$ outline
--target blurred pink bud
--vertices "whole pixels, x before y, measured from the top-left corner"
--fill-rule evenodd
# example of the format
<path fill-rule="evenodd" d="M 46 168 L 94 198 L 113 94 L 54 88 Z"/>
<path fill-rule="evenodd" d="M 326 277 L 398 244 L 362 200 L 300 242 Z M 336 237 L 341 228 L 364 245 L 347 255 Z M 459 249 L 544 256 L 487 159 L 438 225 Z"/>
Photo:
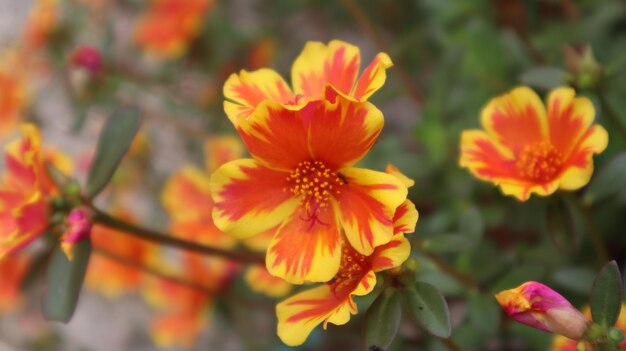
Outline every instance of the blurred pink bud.
<path fill-rule="evenodd" d="M 590 323 L 581 312 L 575 308 L 562 296 L 548 287 L 538 282 L 527 282 L 516 288 L 499 292 L 495 296 L 499 303 L 511 318 L 526 325 L 552 333 L 559 334 L 575 340 L 580 339 L 587 329 Z"/>
<path fill-rule="evenodd" d="M 71 211 L 66 220 L 67 228 L 61 238 L 61 248 L 71 262 L 73 258 L 73 248 L 76 243 L 82 240 L 89 238 L 92 226 L 92 211 L 85 207 L 79 207 Z"/>
<path fill-rule="evenodd" d="M 94 47 L 85 45 L 78 47 L 71 53 L 70 58 L 70 62 L 74 65 L 81 67 L 92 73 L 100 72 L 102 68 L 102 59 L 100 50 Z"/>

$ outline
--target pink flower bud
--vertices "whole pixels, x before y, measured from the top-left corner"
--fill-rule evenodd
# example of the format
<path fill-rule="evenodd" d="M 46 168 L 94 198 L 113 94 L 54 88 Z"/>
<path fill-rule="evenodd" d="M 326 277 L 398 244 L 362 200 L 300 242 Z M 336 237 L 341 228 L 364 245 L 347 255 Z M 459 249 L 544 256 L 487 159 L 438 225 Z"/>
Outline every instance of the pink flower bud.
<path fill-rule="evenodd" d="M 580 339 L 587 329 L 590 323 L 581 312 L 575 308 L 562 296 L 548 287 L 538 282 L 527 282 L 516 288 L 499 292 L 495 296 L 499 303 L 511 318 L 526 325 L 552 333 L 559 334 L 575 340 Z"/>
<path fill-rule="evenodd" d="M 61 238 L 61 248 L 64 252 L 70 261 L 73 259 L 73 248 L 76 243 L 82 240 L 89 238 L 91 232 L 92 224 L 91 217 L 92 219 L 92 211 L 82 206 L 71 211 L 66 220 L 67 228 Z"/>
<path fill-rule="evenodd" d="M 80 46 L 75 49 L 70 56 L 70 62 L 75 65 L 83 68 L 92 73 L 98 73 L 102 68 L 102 58 L 99 49 L 89 46 Z"/>

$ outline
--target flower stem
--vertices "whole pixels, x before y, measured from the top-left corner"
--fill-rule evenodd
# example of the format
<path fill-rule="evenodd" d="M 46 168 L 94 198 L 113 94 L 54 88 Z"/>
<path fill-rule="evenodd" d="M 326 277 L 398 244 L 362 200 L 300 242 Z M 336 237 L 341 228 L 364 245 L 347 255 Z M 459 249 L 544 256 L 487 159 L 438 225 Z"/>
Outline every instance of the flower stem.
<path fill-rule="evenodd" d="M 450 338 L 440 338 L 440 340 L 449 350 L 454 351 L 463 351 L 463 349 L 459 346 Z"/>
<path fill-rule="evenodd" d="M 95 211 L 93 219 L 94 223 L 132 235 L 139 238 L 164 245 L 211 256 L 215 256 L 242 263 L 264 265 L 266 259 L 261 255 L 252 252 L 232 251 L 211 247 L 180 239 L 168 234 L 157 231 L 132 224 L 110 215 L 95 208 L 91 208 Z"/>
<path fill-rule="evenodd" d="M 580 212 L 582 215 L 584 223 L 586 227 L 592 243 L 596 252 L 596 253 L 601 266 L 608 261 L 608 255 L 605 242 L 596 225 L 593 219 L 591 212 L 590 207 L 581 201 L 580 197 L 574 196 L 568 196 L 572 201 L 572 202 Z"/>
<path fill-rule="evenodd" d="M 457 270 L 456 268 L 452 266 L 444 259 L 440 256 L 435 253 L 427 251 L 422 249 L 423 242 L 418 239 L 413 239 L 412 242 L 417 250 L 418 250 L 427 257 L 444 273 L 448 275 L 456 280 L 462 285 L 470 291 L 475 291 L 479 289 L 478 283 L 470 276 Z"/>

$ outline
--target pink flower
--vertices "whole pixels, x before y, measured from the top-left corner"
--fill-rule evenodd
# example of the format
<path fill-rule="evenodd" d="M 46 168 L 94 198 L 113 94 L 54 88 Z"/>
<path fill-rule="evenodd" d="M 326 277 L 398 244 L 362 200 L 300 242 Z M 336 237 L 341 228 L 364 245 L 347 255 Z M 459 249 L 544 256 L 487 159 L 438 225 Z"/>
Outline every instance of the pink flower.
<path fill-rule="evenodd" d="M 527 282 L 516 288 L 499 292 L 495 296 L 499 303 L 511 318 L 519 322 L 538 329 L 553 333 L 562 335 L 575 340 L 580 339 L 587 329 L 590 323 L 581 312 L 572 306 L 569 301 L 559 294 L 543 284 L 536 282 Z"/>
<path fill-rule="evenodd" d="M 67 218 L 67 228 L 61 238 L 61 248 L 64 252 L 70 261 L 73 259 L 73 248 L 76 243 L 90 237 L 92 226 L 92 222 L 91 220 L 92 214 L 90 210 L 82 206 L 71 211 Z"/>

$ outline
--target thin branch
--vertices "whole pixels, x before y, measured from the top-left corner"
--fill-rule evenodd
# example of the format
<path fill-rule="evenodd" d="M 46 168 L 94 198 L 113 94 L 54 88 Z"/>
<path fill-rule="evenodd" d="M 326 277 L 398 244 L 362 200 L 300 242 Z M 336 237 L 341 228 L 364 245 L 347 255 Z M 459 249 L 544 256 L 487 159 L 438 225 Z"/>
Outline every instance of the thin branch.
<path fill-rule="evenodd" d="M 180 239 L 168 234 L 129 223 L 92 207 L 94 211 L 94 222 L 109 228 L 118 230 L 127 234 L 146 240 L 168 246 L 212 256 L 220 257 L 241 263 L 265 265 L 265 258 L 261 255 L 252 252 L 236 251 L 230 251 L 203 245 Z"/>
<path fill-rule="evenodd" d="M 584 223 L 586 227 L 592 243 L 596 252 L 597 257 L 599 261 L 600 265 L 602 265 L 608 261 L 608 256 L 607 248 L 606 244 L 593 219 L 590 207 L 582 201 L 580 197 L 574 196 L 564 195 L 567 196 L 580 212 L 582 215 Z"/>
<path fill-rule="evenodd" d="M 450 338 L 445 338 L 447 339 L 442 338 L 438 339 L 451 351 L 463 351 L 463 349 L 459 346 Z"/>
<path fill-rule="evenodd" d="M 412 242 L 417 250 L 418 250 L 427 257 L 444 273 L 448 275 L 456 280 L 470 291 L 474 291 L 479 289 L 478 283 L 470 276 L 459 271 L 448 263 L 445 259 L 435 253 L 427 251 L 422 249 L 423 241 L 414 239 Z"/>

